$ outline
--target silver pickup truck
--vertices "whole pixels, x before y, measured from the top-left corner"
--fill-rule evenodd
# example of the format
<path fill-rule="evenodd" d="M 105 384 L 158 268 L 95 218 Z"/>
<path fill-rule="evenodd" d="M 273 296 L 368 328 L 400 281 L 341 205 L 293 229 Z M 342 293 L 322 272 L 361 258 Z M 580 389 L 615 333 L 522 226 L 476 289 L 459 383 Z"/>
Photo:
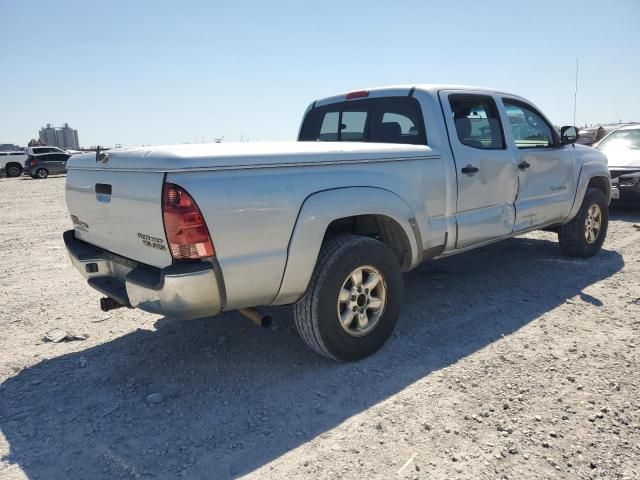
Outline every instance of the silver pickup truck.
<path fill-rule="evenodd" d="M 562 251 L 570 256 L 589 257 L 597 253 L 606 237 L 611 184 L 605 155 L 594 149 L 575 144 L 577 129 L 563 126 L 560 135 L 533 104 L 513 94 L 473 87 L 418 85 L 361 90 L 314 101 L 305 112 L 297 142 L 187 145 L 119 149 L 74 156 L 68 162 L 66 197 L 74 228 L 63 235 L 72 262 L 93 287 L 104 294 L 103 309 L 125 306 L 181 318 L 197 318 L 237 309 L 253 315 L 257 306 L 294 304 L 295 323 L 303 340 L 317 353 L 342 361 L 359 360 L 380 348 L 393 331 L 403 300 L 403 274 L 423 262 L 451 255 L 537 229 L 556 229 Z"/>

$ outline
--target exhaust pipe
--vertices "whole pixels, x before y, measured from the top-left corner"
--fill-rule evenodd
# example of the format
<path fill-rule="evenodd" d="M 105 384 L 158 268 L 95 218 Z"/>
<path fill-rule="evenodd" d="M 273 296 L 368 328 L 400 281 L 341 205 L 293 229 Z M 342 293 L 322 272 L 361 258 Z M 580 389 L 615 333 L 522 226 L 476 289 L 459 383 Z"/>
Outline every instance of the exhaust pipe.
<path fill-rule="evenodd" d="M 238 309 L 239 313 L 257 325 L 266 328 L 271 326 L 272 322 L 272 317 L 269 315 L 264 315 L 252 308 L 245 308 L 243 309 Z"/>
<path fill-rule="evenodd" d="M 103 312 L 107 312 L 116 309 L 125 307 L 126 306 L 109 297 L 105 297 L 100 299 L 100 307 Z"/>

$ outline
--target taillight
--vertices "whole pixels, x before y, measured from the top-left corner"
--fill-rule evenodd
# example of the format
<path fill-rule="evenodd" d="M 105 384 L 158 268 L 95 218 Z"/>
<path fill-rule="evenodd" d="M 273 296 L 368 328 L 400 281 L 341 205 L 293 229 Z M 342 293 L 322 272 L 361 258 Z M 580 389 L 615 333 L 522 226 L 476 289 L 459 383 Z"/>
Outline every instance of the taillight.
<path fill-rule="evenodd" d="M 184 189 L 174 184 L 165 183 L 163 194 L 163 217 L 165 230 L 170 250 L 174 259 L 197 259 L 214 255 L 213 244 L 203 217 L 197 205 Z"/>
<path fill-rule="evenodd" d="M 348 93 L 346 96 L 346 100 L 356 99 L 360 98 L 364 98 L 368 97 L 369 93 L 368 91 L 363 90 L 361 91 L 357 91 Z"/>
<path fill-rule="evenodd" d="M 36 165 L 38 163 L 36 159 L 35 158 L 31 158 L 29 163 L 30 163 L 31 166 Z"/>

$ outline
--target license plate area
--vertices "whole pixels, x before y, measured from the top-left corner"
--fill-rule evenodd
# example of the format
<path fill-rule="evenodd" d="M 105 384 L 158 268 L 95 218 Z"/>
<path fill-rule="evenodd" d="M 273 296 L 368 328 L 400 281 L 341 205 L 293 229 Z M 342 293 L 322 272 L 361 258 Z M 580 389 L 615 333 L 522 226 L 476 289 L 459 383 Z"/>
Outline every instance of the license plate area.
<path fill-rule="evenodd" d="M 611 190 L 611 199 L 614 200 L 620 199 L 620 192 L 618 187 L 614 186 L 613 186 Z"/>

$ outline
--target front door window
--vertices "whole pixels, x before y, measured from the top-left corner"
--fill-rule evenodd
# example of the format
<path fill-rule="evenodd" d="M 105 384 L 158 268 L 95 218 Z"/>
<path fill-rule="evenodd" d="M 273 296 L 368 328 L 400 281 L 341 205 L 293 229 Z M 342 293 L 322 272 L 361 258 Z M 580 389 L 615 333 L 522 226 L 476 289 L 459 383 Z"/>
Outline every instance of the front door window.
<path fill-rule="evenodd" d="M 508 100 L 504 100 L 504 105 L 511 127 L 516 147 L 520 149 L 527 148 L 537 148 L 554 146 L 554 138 L 552 129 L 542 117 L 532 109 L 518 103 L 513 103 Z"/>

